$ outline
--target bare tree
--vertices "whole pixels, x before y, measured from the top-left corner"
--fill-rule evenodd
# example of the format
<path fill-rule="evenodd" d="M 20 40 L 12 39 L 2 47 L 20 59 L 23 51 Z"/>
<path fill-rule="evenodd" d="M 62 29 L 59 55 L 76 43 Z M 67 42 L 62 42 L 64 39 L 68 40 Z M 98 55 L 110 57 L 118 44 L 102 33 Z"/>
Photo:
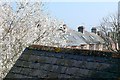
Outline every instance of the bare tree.
<path fill-rule="evenodd" d="M 43 3 L 39 2 L 16 2 L 16 9 L 13 9 L 11 3 L 5 2 L 0 2 L 0 64 L 0 78 L 6 77 L 5 76 L 13 65 L 24 49 L 31 44 L 49 45 L 56 46 L 65 45 L 65 43 L 61 37 L 63 34 L 64 36 L 64 29 L 59 30 L 60 26 L 64 24 L 55 19 L 53 20 L 52 18 L 48 17 L 48 15 L 44 13 L 42 7 L 43 7 Z M 60 40 L 55 40 L 58 39 Z"/>
<path fill-rule="evenodd" d="M 102 33 L 101 36 L 103 38 L 105 42 L 105 46 L 106 46 L 108 50 L 110 50 L 118 52 L 120 51 L 119 48 L 120 50 L 120 27 L 118 19 L 118 15 L 116 14 L 112 15 L 111 15 L 107 17 L 103 18 L 103 19 L 100 25 L 99 29 L 101 32 Z"/>

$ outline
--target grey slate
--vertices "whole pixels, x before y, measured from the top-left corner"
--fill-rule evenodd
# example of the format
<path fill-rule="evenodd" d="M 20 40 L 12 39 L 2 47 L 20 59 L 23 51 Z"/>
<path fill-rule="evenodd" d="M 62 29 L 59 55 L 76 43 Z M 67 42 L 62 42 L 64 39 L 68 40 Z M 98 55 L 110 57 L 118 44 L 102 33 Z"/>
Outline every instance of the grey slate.
<path fill-rule="evenodd" d="M 120 59 L 118 58 L 107 57 L 101 56 L 85 55 L 83 54 L 87 54 L 85 52 L 81 53 L 81 50 L 77 51 L 76 50 L 76 54 L 71 53 L 71 52 L 75 52 L 75 50 L 71 51 L 65 51 L 65 53 L 63 52 L 67 49 L 62 49 L 64 50 L 60 52 L 51 51 L 43 50 L 41 48 L 37 49 L 33 48 L 28 47 L 30 48 L 26 48 L 22 54 L 16 62 L 14 66 L 12 67 L 10 71 L 5 78 L 5 79 L 10 78 L 79 78 L 83 79 L 90 78 L 118 78 L 120 77 L 120 73 L 119 69 L 120 65 L 118 64 L 116 64 L 120 62 Z M 110 54 L 110 52 L 106 53 L 109 54 Z M 89 51 L 87 52 L 91 52 L 93 51 Z M 103 54 L 103 52 L 100 53 Z M 97 50 L 96 53 L 97 55 Z"/>

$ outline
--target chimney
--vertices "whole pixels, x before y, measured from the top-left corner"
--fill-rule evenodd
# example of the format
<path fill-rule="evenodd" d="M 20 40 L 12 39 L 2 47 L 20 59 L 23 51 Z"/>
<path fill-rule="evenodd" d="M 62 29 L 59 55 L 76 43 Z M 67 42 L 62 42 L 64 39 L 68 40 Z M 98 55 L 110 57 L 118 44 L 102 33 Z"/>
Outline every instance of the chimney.
<path fill-rule="evenodd" d="M 95 27 L 92 27 L 91 32 L 96 34 L 97 30 Z"/>
<path fill-rule="evenodd" d="M 101 35 L 100 31 L 97 31 L 97 35 L 101 36 Z"/>
<path fill-rule="evenodd" d="M 79 32 L 83 33 L 84 29 L 84 27 L 83 26 L 79 26 L 78 28 L 78 32 Z"/>

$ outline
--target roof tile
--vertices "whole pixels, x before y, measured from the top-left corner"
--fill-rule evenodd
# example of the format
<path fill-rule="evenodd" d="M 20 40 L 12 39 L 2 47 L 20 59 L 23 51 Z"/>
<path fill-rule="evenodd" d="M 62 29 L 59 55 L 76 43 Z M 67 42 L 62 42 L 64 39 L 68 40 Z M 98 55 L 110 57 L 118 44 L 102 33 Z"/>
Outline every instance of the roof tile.
<path fill-rule="evenodd" d="M 43 49 L 40 45 L 41 49 L 40 47 L 39 49 L 37 45 L 37 50 L 34 48 L 26 48 L 23 53 L 20 57 L 7 75 L 6 78 L 30 78 L 28 77 L 37 78 L 73 78 L 79 78 L 83 79 L 88 78 L 95 78 L 99 77 L 106 78 L 118 78 L 120 73 L 119 69 L 120 65 L 118 64 L 120 59 L 115 57 L 114 59 L 111 54 L 113 52 L 109 52 L 91 51 L 87 51 L 87 53 L 83 50 L 69 49 L 61 48 L 61 52 L 57 52 L 57 54 L 54 50 L 54 48 L 53 46 L 51 51 L 48 51 L 46 48 L 48 47 L 44 47 L 44 51 Z M 110 56 L 99 55 L 97 56 L 98 53 L 109 55 Z M 85 55 L 88 54 L 90 55 Z M 50 47 L 49 48 L 50 50 Z M 92 54 L 89 54 L 90 53 Z"/>

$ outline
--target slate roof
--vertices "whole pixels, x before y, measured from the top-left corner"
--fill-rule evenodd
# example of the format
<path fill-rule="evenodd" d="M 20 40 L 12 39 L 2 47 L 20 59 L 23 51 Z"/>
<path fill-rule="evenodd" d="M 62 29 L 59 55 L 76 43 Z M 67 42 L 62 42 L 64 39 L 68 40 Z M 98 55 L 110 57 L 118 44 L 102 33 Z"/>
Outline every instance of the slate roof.
<path fill-rule="evenodd" d="M 101 37 L 94 33 L 90 32 L 84 31 L 84 35 L 90 39 L 88 40 L 92 41 L 89 43 L 96 44 L 100 44 L 98 43 L 103 44 L 106 42 L 101 38 Z"/>
<path fill-rule="evenodd" d="M 67 45 L 72 46 L 80 46 L 82 44 L 104 44 L 104 40 L 99 36 L 97 34 L 85 31 L 83 32 L 85 33 L 78 32 L 74 30 L 69 29 L 67 33 L 69 33 L 71 34 L 66 37 L 67 42 L 66 45 L 69 46 Z"/>
<path fill-rule="evenodd" d="M 46 46 L 32 45 L 24 50 L 24 51 L 15 64 L 9 72 L 5 78 L 5 79 L 14 78 L 77 78 L 81 79 L 96 78 L 120 78 L 120 59 L 120 55 L 117 54 L 112 52 L 107 52 L 88 50 L 72 49 L 62 48 L 50 47 Z"/>
<path fill-rule="evenodd" d="M 64 36 L 66 37 L 66 46 L 80 46 L 82 44 L 87 44 L 83 38 L 82 37 L 82 33 L 79 33 L 76 31 L 69 29 L 70 30 L 66 33 L 71 35 L 68 35 Z"/>

